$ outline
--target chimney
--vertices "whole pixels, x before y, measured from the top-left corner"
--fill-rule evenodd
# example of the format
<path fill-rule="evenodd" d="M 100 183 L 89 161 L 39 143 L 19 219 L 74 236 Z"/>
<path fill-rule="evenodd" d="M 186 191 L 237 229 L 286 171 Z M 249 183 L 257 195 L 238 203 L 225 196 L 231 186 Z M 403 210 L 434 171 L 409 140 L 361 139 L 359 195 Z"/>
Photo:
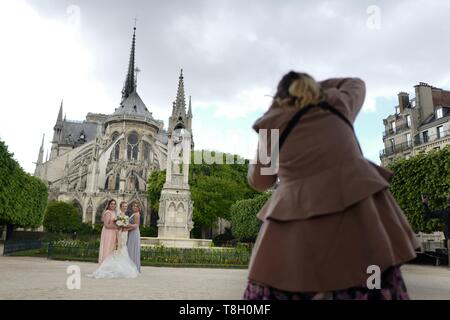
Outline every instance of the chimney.
<path fill-rule="evenodd" d="M 432 95 L 432 87 L 426 83 L 420 81 L 419 85 L 415 86 L 416 99 L 416 103 L 418 106 L 420 111 L 420 115 L 421 119 L 419 120 L 422 122 L 434 113 L 434 109 Z"/>
<path fill-rule="evenodd" d="M 405 109 L 405 108 L 409 107 L 409 94 L 405 92 L 401 92 L 398 94 L 399 106 L 399 112 L 402 113 Z"/>

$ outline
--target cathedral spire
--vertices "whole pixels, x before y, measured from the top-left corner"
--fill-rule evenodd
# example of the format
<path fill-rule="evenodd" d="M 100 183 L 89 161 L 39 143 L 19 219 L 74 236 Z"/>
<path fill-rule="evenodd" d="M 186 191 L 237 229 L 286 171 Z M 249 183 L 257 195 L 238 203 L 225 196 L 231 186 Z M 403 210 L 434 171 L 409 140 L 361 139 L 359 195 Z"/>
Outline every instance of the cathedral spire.
<path fill-rule="evenodd" d="M 136 26 L 134 26 L 133 31 L 133 33 L 131 49 L 129 61 L 128 70 L 126 78 L 122 92 L 122 101 L 124 100 L 132 93 L 136 90 L 135 71 L 135 40 Z"/>
<path fill-rule="evenodd" d="M 178 86 L 176 101 L 176 111 L 182 111 L 183 114 L 185 114 L 185 99 L 184 84 L 183 69 L 181 69 Z"/>
<path fill-rule="evenodd" d="M 171 132 L 174 130 L 182 128 L 186 129 L 191 130 L 192 107 L 191 103 L 191 99 L 189 96 L 189 106 L 188 113 L 186 113 L 186 106 L 185 95 L 184 82 L 183 69 L 181 69 L 180 73 L 178 86 L 176 99 L 173 103 L 172 114 L 169 118 L 169 126 L 168 131 Z"/>
<path fill-rule="evenodd" d="M 63 116 L 63 100 L 62 98 L 59 111 L 57 121 L 57 123 L 59 123 L 63 121 L 62 114 Z"/>
<path fill-rule="evenodd" d="M 53 142 L 59 141 L 61 132 L 62 132 L 63 126 L 63 100 L 61 100 L 60 108 L 58 114 L 57 120 L 53 129 L 54 129 Z"/>
<path fill-rule="evenodd" d="M 40 177 L 41 175 L 43 161 L 44 145 L 44 140 L 45 134 L 43 134 L 42 142 L 40 147 L 38 157 L 37 162 L 35 162 L 36 165 L 34 173 L 34 176 Z"/>
<path fill-rule="evenodd" d="M 190 117 L 192 117 L 192 109 L 191 100 L 191 96 L 189 96 L 189 104 L 187 116 Z"/>
<path fill-rule="evenodd" d="M 40 148 L 38 157 L 37 164 L 42 164 L 43 162 L 44 146 L 44 140 L 45 134 L 43 134 L 42 141 Z"/>

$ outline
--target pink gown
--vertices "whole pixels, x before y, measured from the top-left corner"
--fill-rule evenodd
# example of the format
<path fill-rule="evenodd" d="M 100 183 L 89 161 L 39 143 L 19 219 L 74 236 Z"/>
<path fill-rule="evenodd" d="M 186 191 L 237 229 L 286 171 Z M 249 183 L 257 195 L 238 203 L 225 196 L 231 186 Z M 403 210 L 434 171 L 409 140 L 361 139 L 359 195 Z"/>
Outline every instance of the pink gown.
<path fill-rule="evenodd" d="M 117 230 L 115 227 L 114 219 L 116 216 L 114 212 L 108 210 L 103 213 L 102 218 L 104 225 L 102 229 L 99 253 L 99 264 L 101 264 L 105 258 L 109 255 L 115 250 L 117 241 Z"/>

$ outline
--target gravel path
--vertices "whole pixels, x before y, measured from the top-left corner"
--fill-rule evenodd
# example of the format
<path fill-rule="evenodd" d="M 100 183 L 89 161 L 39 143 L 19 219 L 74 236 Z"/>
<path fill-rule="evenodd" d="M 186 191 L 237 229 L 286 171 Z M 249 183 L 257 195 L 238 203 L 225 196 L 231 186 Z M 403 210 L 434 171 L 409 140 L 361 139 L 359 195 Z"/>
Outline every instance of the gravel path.
<path fill-rule="evenodd" d="M 160 267 L 142 267 L 142 275 L 136 279 L 93 279 L 86 277 L 86 274 L 93 272 L 97 265 L 93 263 L 48 260 L 43 258 L 25 257 L 8 257 L 0 256 L 0 299 L 147 299 L 218 299 L 222 300 L 241 299 L 246 283 L 247 270 L 243 269 L 174 268 Z M 401 268 L 412 299 L 450 299 L 450 269 L 445 267 L 418 266 L 406 265 Z M 76 265 L 80 267 L 81 273 L 81 288 L 77 290 L 68 290 L 66 283 L 68 276 L 67 267 L 71 265 Z"/>

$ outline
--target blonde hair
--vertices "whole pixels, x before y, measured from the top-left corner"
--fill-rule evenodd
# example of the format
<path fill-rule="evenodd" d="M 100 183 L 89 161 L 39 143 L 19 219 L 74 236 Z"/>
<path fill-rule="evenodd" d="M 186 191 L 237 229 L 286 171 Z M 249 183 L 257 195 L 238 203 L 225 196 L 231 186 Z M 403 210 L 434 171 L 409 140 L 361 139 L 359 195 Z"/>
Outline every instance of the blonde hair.
<path fill-rule="evenodd" d="M 278 91 L 274 99 L 277 104 L 282 107 L 293 107 L 302 108 L 307 105 L 312 104 L 316 104 L 324 99 L 323 91 L 319 83 L 317 83 L 310 75 L 303 73 L 299 73 L 291 71 L 282 78 L 278 86 Z"/>

